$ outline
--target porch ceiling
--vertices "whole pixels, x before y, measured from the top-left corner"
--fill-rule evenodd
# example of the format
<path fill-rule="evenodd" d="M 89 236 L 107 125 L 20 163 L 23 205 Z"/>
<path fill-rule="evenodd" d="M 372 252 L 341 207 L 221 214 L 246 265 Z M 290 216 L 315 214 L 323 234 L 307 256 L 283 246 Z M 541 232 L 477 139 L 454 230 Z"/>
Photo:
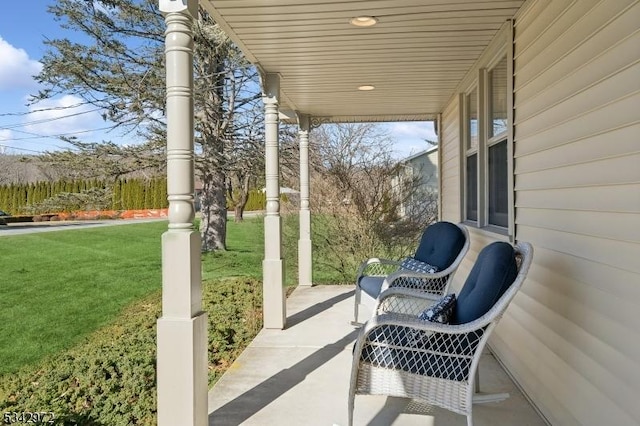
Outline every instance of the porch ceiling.
<path fill-rule="evenodd" d="M 389 121 L 430 119 L 440 112 L 456 90 L 459 83 L 504 22 L 513 16 L 524 1 L 497 0 L 493 1 L 463 0 L 322 0 L 199 0 L 248 57 L 264 73 L 278 73 L 281 78 L 281 107 L 330 121 Z M 376 26 L 360 28 L 349 25 L 349 19 L 363 15 L 375 16 L 379 21 Z M 360 85 L 374 85 L 375 91 L 358 91 Z"/>

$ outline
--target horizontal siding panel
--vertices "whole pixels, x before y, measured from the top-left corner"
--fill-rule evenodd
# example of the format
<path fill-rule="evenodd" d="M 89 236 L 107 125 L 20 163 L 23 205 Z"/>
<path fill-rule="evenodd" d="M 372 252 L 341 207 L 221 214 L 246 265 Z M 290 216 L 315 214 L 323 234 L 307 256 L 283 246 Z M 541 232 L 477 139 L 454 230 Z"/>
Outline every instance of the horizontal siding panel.
<path fill-rule="evenodd" d="M 549 359 L 555 360 L 553 351 L 538 341 L 528 328 L 529 324 L 523 324 L 519 316 L 514 316 L 511 312 L 517 309 L 516 299 L 514 300 L 496 328 L 490 340 L 490 347 L 499 360 L 510 367 L 509 372 L 521 386 L 526 395 L 536 395 L 535 403 L 550 425 L 575 426 L 583 426 L 575 418 L 566 405 L 567 401 L 560 396 L 571 391 L 569 384 L 544 364 Z M 558 368 L 562 369 L 562 364 Z"/>
<path fill-rule="evenodd" d="M 614 2 L 601 1 L 578 21 L 569 28 L 564 26 L 562 35 L 539 45 L 544 53 L 544 58 L 528 56 L 518 50 L 518 59 L 516 60 L 515 87 L 516 92 L 536 78 L 552 66 L 568 67 L 573 63 L 574 67 L 564 69 L 567 74 L 583 63 L 585 59 L 598 54 L 616 43 L 621 39 L 637 30 L 637 23 L 640 19 L 640 7 L 634 7 L 626 13 L 619 15 L 629 4 L 633 4 L 635 0 L 619 0 Z M 615 20 L 611 24 L 603 27 L 610 20 Z M 580 1 L 574 4 L 581 5 L 587 2 Z M 546 81 L 550 83 L 554 81 L 550 79 Z"/>
<path fill-rule="evenodd" d="M 640 425 L 640 323 L 640 227 L 640 73 L 640 3 L 636 0 L 583 0 L 565 1 L 529 0 L 522 15 L 516 15 L 514 49 L 514 155 L 516 240 L 534 244 L 534 261 L 525 285 L 499 324 L 491 344 L 530 397 L 553 425 Z"/>
<path fill-rule="evenodd" d="M 503 318 L 500 324 L 500 333 L 514 335 L 516 329 L 526 328 L 530 334 L 531 344 L 515 348 L 516 356 L 526 358 L 529 363 L 541 366 L 534 372 L 539 375 L 548 392 L 558 399 L 575 418 L 579 425 L 614 425 L 618 426 L 637 425 L 638 418 L 637 391 L 618 377 L 611 374 L 605 367 L 619 368 L 620 364 L 636 369 L 638 365 L 616 352 L 615 348 L 607 347 L 558 313 L 542 305 L 525 294 L 520 294 L 508 311 L 509 319 Z M 598 357 L 604 357 L 604 363 L 594 362 L 590 350 Z M 510 330 L 504 330 L 515 324 L 521 325 Z"/>
<path fill-rule="evenodd" d="M 601 55 L 597 56 L 585 63 L 577 66 L 572 72 L 563 73 L 567 70 L 555 68 L 549 70 L 544 79 L 540 79 L 524 88 L 517 95 L 518 121 L 522 122 L 552 106 L 556 105 L 579 94 L 598 82 L 635 64 L 634 69 L 636 80 L 638 76 L 637 66 L 639 59 L 636 54 L 640 43 L 640 32 L 636 32 L 621 42 L 604 51 Z M 551 84 L 545 85 L 543 84 L 552 80 Z M 548 75 L 553 73 L 558 75 Z"/>
<path fill-rule="evenodd" d="M 624 381 L 628 380 L 627 386 L 640 392 L 640 319 L 636 313 L 639 307 L 635 301 L 621 300 L 563 275 L 566 271 L 554 270 L 555 262 L 545 265 L 540 265 L 532 270 L 528 277 L 528 285 L 521 291 L 545 308 L 557 313 L 572 326 L 578 328 L 574 334 L 561 335 L 563 339 L 573 343 L 578 347 L 593 347 L 602 343 L 599 354 L 589 349 L 587 352 Z M 607 365 L 607 359 L 617 358 L 616 365 Z M 566 256 L 557 252 L 556 256 Z M 595 338 L 595 342 L 588 341 Z"/>
<path fill-rule="evenodd" d="M 522 191 L 517 189 L 518 181 L 516 176 L 516 208 L 522 207 L 567 210 L 598 211 L 617 213 L 640 213 L 640 184 L 573 188 Z"/>
<path fill-rule="evenodd" d="M 637 213 L 618 214 L 615 220 L 611 220 L 611 214 L 607 212 L 564 210 L 556 210 L 536 208 L 521 208 L 517 211 L 516 224 L 522 223 L 534 227 L 545 228 L 556 231 L 630 242 L 640 243 L 640 217 Z M 638 285 L 638 297 L 640 300 L 640 285 Z"/>
<path fill-rule="evenodd" d="M 515 146 L 515 156 L 522 156 L 529 152 L 534 152 L 570 141 L 602 133 L 638 122 L 638 107 L 640 103 L 640 93 L 635 93 L 595 110 L 589 111 L 570 120 L 545 128 L 538 123 L 530 124 L 529 128 L 544 129 L 533 134 L 521 130 L 525 122 L 515 128 L 515 138 L 517 142 Z"/>
<path fill-rule="evenodd" d="M 440 130 L 442 137 L 442 145 L 440 149 L 440 153 L 442 157 L 442 170 L 440 175 L 442 176 L 441 213 L 441 219 L 456 222 L 461 221 L 460 188 L 459 178 L 460 174 L 459 153 L 459 114 L 457 98 L 456 96 L 447 105 L 442 114 L 442 129 Z"/>
<path fill-rule="evenodd" d="M 450 168 L 457 169 L 459 166 L 458 162 L 459 160 L 459 155 L 457 147 L 451 143 L 446 146 L 447 147 L 446 151 L 442 154 L 443 160 L 443 168 Z"/>
<path fill-rule="evenodd" d="M 627 97 L 631 93 L 638 93 L 640 89 L 640 62 L 635 65 L 627 68 L 589 88 L 580 92 L 558 104 L 552 106 L 539 113 L 534 120 L 525 120 L 515 124 L 523 134 L 534 134 L 544 130 L 549 127 L 568 121 L 580 115 L 585 111 L 596 111 L 604 105 L 605 107 Z"/>
<path fill-rule="evenodd" d="M 567 32 L 576 21 L 583 17 L 601 1 L 599 0 L 583 0 L 579 1 L 553 1 L 548 6 L 544 8 L 536 18 L 540 22 L 544 22 L 547 27 L 540 31 L 540 26 L 529 27 L 529 32 L 533 34 L 528 36 L 526 29 L 521 36 L 517 30 L 516 34 L 516 41 L 520 46 L 517 53 L 513 58 L 518 62 L 529 64 L 544 51 L 546 56 L 546 49 L 553 47 L 554 43 L 566 36 Z M 516 29 L 522 28 L 521 24 Z"/>
<path fill-rule="evenodd" d="M 520 224 L 518 228 L 518 239 L 531 242 L 534 246 L 545 248 L 594 262 L 594 268 L 601 264 L 608 265 L 640 275 L 640 244 L 631 242 L 611 240 L 541 228 Z"/>
<path fill-rule="evenodd" d="M 523 173 L 517 172 L 517 190 L 523 190 L 553 188 L 563 188 L 579 186 L 608 185 L 631 183 L 640 183 L 640 153 L 638 153 L 582 163 Z"/>
<path fill-rule="evenodd" d="M 560 253 L 554 249 L 537 246 L 535 250 L 534 259 L 536 265 L 542 265 L 547 268 L 562 271 L 565 276 L 570 276 L 573 280 L 591 288 L 593 292 L 605 294 L 615 299 L 627 299 L 638 304 L 640 300 L 640 286 L 636 284 L 638 280 L 638 274 L 601 263 L 595 264 L 588 260 Z M 549 286 L 556 286 L 555 282 L 546 278 L 542 284 Z"/>
<path fill-rule="evenodd" d="M 518 51 L 514 57 L 515 60 L 521 51 L 525 51 L 545 32 L 539 25 L 531 25 L 537 22 L 545 22 L 547 28 L 571 5 L 572 1 L 568 0 L 539 0 L 526 2 L 523 7 L 524 12 L 517 15 L 514 24 L 514 41 L 519 47 Z"/>
<path fill-rule="evenodd" d="M 577 164 L 607 158 L 617 157 L 621 155 L 634 154 L 640 152 L 640 121 L 630 125 L 598 134 L 574 141 L 570 141 L 535 152 L 531 152 L 526 155 L 520 155 L 517 160 L 515 173 L 519 174 L 573 164 Z"/>

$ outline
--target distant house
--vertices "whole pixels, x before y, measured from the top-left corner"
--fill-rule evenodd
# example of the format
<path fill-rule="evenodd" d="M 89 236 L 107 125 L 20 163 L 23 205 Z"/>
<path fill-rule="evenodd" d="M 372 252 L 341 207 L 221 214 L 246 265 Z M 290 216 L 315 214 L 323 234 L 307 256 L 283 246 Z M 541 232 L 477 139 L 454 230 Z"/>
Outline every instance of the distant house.
<path fill-rule="evenodd" d="M 399 206 L 398 213 L 400 217 L 414 216 L 422 213 L 431 205 L 436 206 L 438 194 L 438 147 L 434 146 L 430 148 L 410 156 L 402 160 L 402 165 L 397 176 L 392 179 L 392 187 L 398 199 Z M 402 188 L 408 185 L 412 186 L 408 196 L 404 195 Z"/>

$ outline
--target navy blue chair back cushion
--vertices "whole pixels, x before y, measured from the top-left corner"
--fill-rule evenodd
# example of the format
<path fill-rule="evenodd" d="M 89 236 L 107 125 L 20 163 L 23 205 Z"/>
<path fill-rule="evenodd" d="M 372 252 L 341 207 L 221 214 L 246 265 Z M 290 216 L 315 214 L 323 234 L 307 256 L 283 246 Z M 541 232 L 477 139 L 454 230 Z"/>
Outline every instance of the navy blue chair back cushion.
<path fill-rule="evenodd" d="M 515 280 L 518 272 L 514 249 L 510 244 L 503 242 L 494 242 L 485 247 L 480 253 L 463 287 L 457 297 L 457 302 L 452 323 L 457 324 L 462 324 L 470 322 L 484 315 L 495 303 Z"/>
<path fill-rule="evenodd" d="M 465 236 L 461 229 L 455 224 L 448 222 L 437 222 L 427 227 L 421 238 L 419 245 L 414 256 L 415 259 L 437 267 L 439 271 L 445 270 L 453 263 L 465 244 Z"/>

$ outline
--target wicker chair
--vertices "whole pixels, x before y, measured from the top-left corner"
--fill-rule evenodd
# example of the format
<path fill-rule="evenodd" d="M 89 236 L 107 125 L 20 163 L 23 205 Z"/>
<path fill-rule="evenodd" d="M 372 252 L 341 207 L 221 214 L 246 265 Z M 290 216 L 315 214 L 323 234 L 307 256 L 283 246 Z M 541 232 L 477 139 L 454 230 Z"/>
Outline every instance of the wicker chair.
<path fill-rule="evenodd" d="M 458 296 L 451 324 L 446 324 L 421 320 L 417 317 L 424 309 L 433 303 L 434 296 L 400 288 L 392 288 L 382 294 L 376 307 L 376 315 L 362 327 L 355 345 L 348 404 L 349 425 L 353 425 L 353 415 L 355 395 L 382 395 L 411 398 L 444 408 L 467 417 L 468 426 L 472 426 L 472 405 L 474 401 L 474 388 L 480 356 L 490 334 L 511 301 L 522 285 L 532 260 L 533 250 L 529 243 L 521 242 L 513 248 L 509 243 L 497 242 L 489 245 L 482 250 Z"/>
<path fill-rule="evenodd" d="M 413 258 L 406 258 L 410 261 L 417 260 L 420 264 L 434 267 L 435 272 L 422 272 L 403 268 L 403 262 L 393 260 L 377 258 L 371 258 L 363 262 L 357 271 L 353 325 L 359 326 L 358 317 L 360 304 L 364 304 L 373 309 L 379 295 L 388 288 L 401 287 L 427 292 L 439 296 L 446 294 L 454 274 L 469 248 L 469 235 L 465 226 L 461 224 L 457 225 L 449 222 L 436 222 L 425 229 Z"/>

